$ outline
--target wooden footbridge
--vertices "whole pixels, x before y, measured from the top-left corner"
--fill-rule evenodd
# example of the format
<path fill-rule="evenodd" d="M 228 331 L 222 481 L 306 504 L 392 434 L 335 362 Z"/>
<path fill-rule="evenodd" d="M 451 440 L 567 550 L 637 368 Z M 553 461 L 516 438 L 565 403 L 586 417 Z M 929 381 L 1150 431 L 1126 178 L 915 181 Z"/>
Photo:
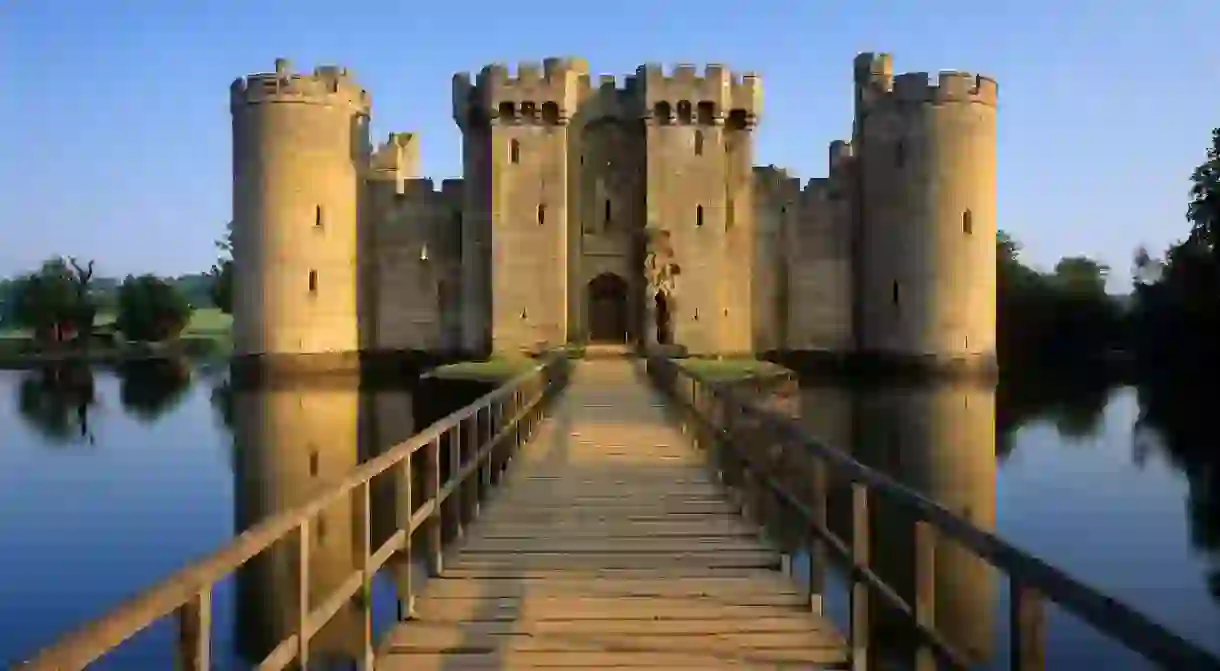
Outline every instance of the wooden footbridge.
<path fill-rule="evenodd" d="M 1043 668 L 1044 601 L 1048 599 L 1159 666 L 1175 669 L 1220 669 L 1217 660 L 1124 606 L 1093 591 L 881 475 L 802 435 L 798 427 L 740 395 L 661 359 L 580 361 L 555 358 L 357 468 L 304 505 L 263 521 L 222 549 L 68 635 L 33 657 L 23 669 L 82 669 L 130 637 L 168 615 L 178 621 L 178 667 L 198 671 L 215 668 L 210 652 L 212 586 L 282 539 L 294 544 L 296 627 L 257 668 L 307 668 L 312 638 L 343 608 L 362 612 L 360 665 L 365 669 L 875 668 L 879 655 L 867 645 L 871 606 L 881 602 L 907 615 L 913 636 L 912 663 L 918 668 L 957 668 L 971 663 L 937 631 L 932 595 L 937 544 L 948 537 L 1009 575 L 1011 586 L 1011 669 Z M 869 505 L 876 496 L 885 496 L 912 513 L 916 527 L 914 595 L 904 598 L 870 569 Z M 310 594 L 310 532 L 320 511 L 344 502 L 356 512 L 356 567 L 331 593 Z M 427 575 L 414 575 L 409 561 L 398 562 L 398 622 L 376 642 L 372 637 L 370 589 L 377 571 L 423 551 Z M 804 572 L 793 576 L 793 562 L 759 532 L 759 522 L 778 505 L 799 516 Z M 370 521 L 375 479 L 396 476 L 396 530 L 374 547 Z M 827 559 L 836 559 L 850 587 L 848 621 L 835 625 L 822 609 Z M 827 516 L 827 496 L 832 480 L 848 491 L 848 533 L 836 534 Z"/>

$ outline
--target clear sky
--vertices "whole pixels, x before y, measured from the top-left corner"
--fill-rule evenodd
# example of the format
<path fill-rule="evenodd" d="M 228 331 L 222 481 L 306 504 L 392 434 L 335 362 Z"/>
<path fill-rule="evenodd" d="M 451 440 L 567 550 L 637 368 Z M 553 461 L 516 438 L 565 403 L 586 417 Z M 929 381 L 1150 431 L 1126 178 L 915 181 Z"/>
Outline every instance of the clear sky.
<path fill-rule="evenodd" d="M 1064 254 L 1095 254 L 1114 267 L 1113 290 L 1126 290 L 1132 248 L 1145 242 L 1158 251 L 1189 229 L 1184 219 L 1190 170 L 1203 160 L 1211 128 L 1220 125 L 1220 52 L 1215 45 L 1220 6 L 1215 0 L 859 0 L 848 2 L 821 0 L 621 0 L 605 3 L 467 0 L 459 2 L 273 0 L 5 0 L 0 3 L 0 275 L 10 275 L 56 253 L 97 259 L 100 273 L 152 272 L 174 274 L 207 269 L 230 210 L 230 131 L 226 88 L 236 76 L 270 69 L 276 56 L 288 56 L 301 71 L 329 62 L 350 67 L 374 98 L 373 129 L 378 139 L 393 129 L 421 133 L 423 165 L 429 177 L 450 177 L 459 173 L 459 135 L 450 117 L 450 77 L 456 71 L 553 55 L 586 57 L 594 73 L 626 74 L 643 62 L 719 62 L 764 76 L 765 114 L 757 134 L 756 163 L 786 166 L 804 178 L 826 174 L 826 143 L 850 134 L 852 57 L 859 51 L 892 51 L 897 71 L 971 70 L 999 80 L 999 223 L 1025 244 L 1029 260 L 1047 267 Z"/>

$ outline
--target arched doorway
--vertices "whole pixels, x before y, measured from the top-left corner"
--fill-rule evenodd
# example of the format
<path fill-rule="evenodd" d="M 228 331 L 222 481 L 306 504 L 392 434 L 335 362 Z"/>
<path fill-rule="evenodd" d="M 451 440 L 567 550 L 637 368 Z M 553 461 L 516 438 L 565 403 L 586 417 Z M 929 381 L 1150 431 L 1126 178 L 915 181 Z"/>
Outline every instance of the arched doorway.
<path fill-rule="evenodd" d="M 627 283 L 623 278 L 613 273 L 602 273 L 588 283 L 587 311 L 589 327 L 589 341 L 597 343 L 624 343 L 629 341 Z"/>
<path fill-rule="evenodd" d="M 657 343 L 661 345 L 667 345 L 672 344 L 672 327 L 671 320 L 670 303 L 664 292 L 658 291 L 654 296 L 655 305 L 656 333 Z"/>

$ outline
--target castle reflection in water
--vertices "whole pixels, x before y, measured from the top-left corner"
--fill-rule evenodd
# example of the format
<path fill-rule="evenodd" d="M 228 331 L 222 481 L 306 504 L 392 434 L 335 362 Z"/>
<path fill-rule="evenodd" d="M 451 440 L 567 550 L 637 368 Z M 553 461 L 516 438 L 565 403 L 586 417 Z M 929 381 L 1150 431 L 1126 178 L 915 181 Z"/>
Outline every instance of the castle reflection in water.
<path fill-rule="evenodd" d="M 340 477 L 385 448 L 411 437 L 415 428 L 412 394 L 408 389 L 361 390 L 358 379 L 342 377 L 275 388 L 232 389 L 231 394 L 237 533 L 266 518 L 305 502 L 321 485 Z M 296 539 L 283 540 L 244 566 L 237 574 L 236 643 L 238 655 L 247 663 L 257 663 L 297 630 L 298 617 L 297 588 L 298 572 Z M 308 588 L 311 608 L 317 608 L 330 593 L 357 570 L 355 508 L 350 497 L 342 497 L 320 513 L 311 526 Z M 364 627 L 363 611 L 354 599 L 343 605 L 330 622 L 310 640 L 311 667 L 343 666 L 357 659 Z M 386 540 L 395 523 L 394 495 L 397 487 L 396 472 L 389 472 L 373 480 L 371 532 L 375 546 Z"/>
<path fill-rule="evenodd" d="M 810 433 L 828 443 L 850 451 L 855 459 L 885 473 L 958 514 L 987 532 L 996 531 L 996 396 L 994 386 L 977 382 L 952 383 L 855 388 L 805 384 L 801 391 L 801 423 Z M 985 561 L 952 542 L 939 538 L 935 555 L 935 620 L 937 630 L 973 664 L 986 664 L 995 654 L 995 610 L 998 594 L 998 573 Z M 910 604 L 914 599 L 914 519 L 878 495 L 870 502 L 873 569 Z M 904 643 L 909 643 L 909 618 L 881 607 L 875 598 L 870 629 L 871 644 L 882 654 L 906 654 Z M 831 500 L 831 523 L 846 538 L 850 520 L 845 488 L 836 487 Z"/>
<path fill-rule="evenodd" d="M 801 393 L 801 421 L 812 434 L 834 445 L 850 448 L 857 460 L 883 470 L 990 531 L 996 523 L 995 389 L 975 384 L 854 389 L 806 384 Z M 409 437 L 416 427 L 410 390 L 361 391 L 355 379 L 330 379 L 326 383 L 232 391 L 237 531 L 244 530 L 262 519 L 303 502 L 323 482 L 342 475 L 379 450 Z M 295 631 L 298 620 L 296 546 L 287 540 L 247 565 L 237 576 L 236 635 L 238 654 L 250 664 L 260 660 Z M 963 549 L 941 545 L 936 555 L 936 622 L 945 638 L 976 661 L 988 660 L 994 651 L 994 609 L 997 593 L 995 571 Z M 343 499 L 332 505 L 314 524 L 308 582 L 314 605 L 356 569 L 353 506 Z M 902 514 L 878 501 L 873 506 L 873 554 L 876 570 L 907 599 L 913 592 L 913 525 Z M 346 605 L 311 642 L 311 658 L 323 663 L 345 664 L 356 658 L 365 624 L 355 603 Z M 394 527 L 395 474 L 389 473 L 384 481 L 374 481 L 372 530 L 375 547 Z M 871 631 L 875 644 L 882 650 L 905 638 L 902 618 L 875 607 Z M 841 492 L 833 492 L 831 513 L 836 526 L 847 521 L 835 513 Z"/>

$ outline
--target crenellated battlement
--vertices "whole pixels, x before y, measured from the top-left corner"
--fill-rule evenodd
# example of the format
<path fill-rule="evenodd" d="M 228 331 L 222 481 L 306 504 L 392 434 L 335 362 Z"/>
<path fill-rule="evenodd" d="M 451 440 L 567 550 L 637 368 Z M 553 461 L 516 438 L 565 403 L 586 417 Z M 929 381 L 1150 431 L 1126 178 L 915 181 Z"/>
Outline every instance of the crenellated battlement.
<path fill-rule="evenodd" d="M 283 102 L 288 103 L 346 106 L 356 113 L 367 115 L 371 108 L 371 95 L 357 84 L 353 74 L 345 68 L 330 65 L 316 67 L 311 74 L 293 74 L 288 59 L 278 58 L 275 62 L 275 71 L 270 73 L 258 73 L 234 80 L 230 88 L 230 103 L 233 108 L 246 105 Z"/>
<path fill-rule="evenodd" d="M 603 73 L 599 77 L 597 87 L 588 91 L 581 105 L 581 114 L 586 121 L 608 118 L 631 120 L 638 120 L 642 113 L 641 92 L 635 77 L 631 75 L 625 77 L 620 87 L 618 76 Z"/>
<path fill-rule="evenodd" d="M 417 135 L 407 132 L 391 132 L 386 141 L 379 144 L 370 157 L 370 168 L 374 176 L 387 176 L 392 175 L 401 179 L 415 174 L 418 170 L 419 152 L 419 143 Z"/>
<path fill-rule="evenodd" d="M 998 99 L 998 85 L 995 79 L 983 75 L 958 71 L 943 71 L 938 74 L 934 84 L 928 72 L 913 72 L 894 75 L 891 55 L 882 53 L 861 53 L 854 60 L 854 78 L 857 89 L 857 102 L 866 108 L 886 104 L 931 104 L 976 103 L 995 107 Z"/>
<path fill-rule="evenodd" d="M 680 123 L 722 124 L 727 117 L 747 127 L 752 127 L 762 114 L 762 91 L 761 78 L 755 73 L 734 74 L 725 66 L 718 64 L 705 64 L 701 76 L 696 66 L 688 64 L 678 64 L 667 74 L 660 64 L 644 64 L 637 69 L 635 79 L 642 88 L 642 102 L 645 117 L 661 124 Z"/>
<path fill-rule="evenodd" d="M 587 64 L 583 59 L 551 57 L 540 62 L 526 61 L 518 64 L 514 73 L 504 64 L 485 65 L 473 79 L 469 73 L 457 73 L 453 79 L 453 97 L 454 117 L 462 124 L 475 119 L 494 123 L 563 125 L 576 111 L 590 84 Z"/>
<path fill-rule="evenodd" d="M 981 75 L 966 72 L 952 71 L 943 71 L 938 74 L 936 83 L 931 83 L 929 73 L 919 72 L 898 74 L 894 79 L 892 94 L 893 99 L 900 103 L 931 103 L 935 104 L 954 103 L 977 103 L 992 106 L 997 105 L 998 93 L 998 85 L 994 79 Z"/>

